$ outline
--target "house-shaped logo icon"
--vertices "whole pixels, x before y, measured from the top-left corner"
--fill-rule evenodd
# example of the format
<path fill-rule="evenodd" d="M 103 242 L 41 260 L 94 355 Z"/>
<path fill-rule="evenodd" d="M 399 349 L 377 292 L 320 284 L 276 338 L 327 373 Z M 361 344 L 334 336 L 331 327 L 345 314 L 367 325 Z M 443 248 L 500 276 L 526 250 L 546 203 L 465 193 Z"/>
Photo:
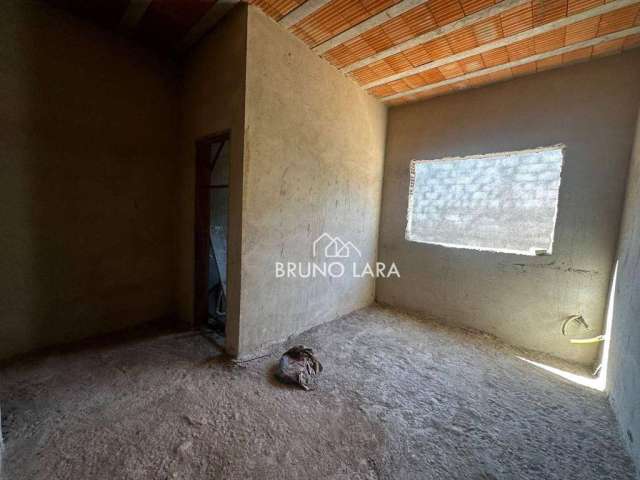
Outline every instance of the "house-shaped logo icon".
<path fill-rule="evenodd" d="M 345 242 L 337 237 L 333 237 L 329 234 L 325 232 L 320 235 L 313 243 L 313 256 L 317 257 L 321 251 L 326 258 L 349 258 L 354 251 L 360 258 L 362 255 L 359 249 L 350 241 Z"/>

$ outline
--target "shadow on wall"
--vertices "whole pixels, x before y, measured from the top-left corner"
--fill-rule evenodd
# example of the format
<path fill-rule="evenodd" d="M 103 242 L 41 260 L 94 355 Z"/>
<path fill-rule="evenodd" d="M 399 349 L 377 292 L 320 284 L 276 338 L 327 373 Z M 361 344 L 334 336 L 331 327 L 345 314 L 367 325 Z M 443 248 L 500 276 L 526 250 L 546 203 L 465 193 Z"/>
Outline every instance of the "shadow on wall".
<path fill-rule="evenodd" d="M 0 277 L 3 299 L 0 309 L 0 358 L 47 345 L 89 336 L 173 314 L 172 263 L 174 248 L 171 213 L 174 204 L 173 163 L 175 122 L 174 86 L 170 70 L 138 50 L 52 8 L 29 2 L 9 1 L 0 6 L 0 89 L 4 96 L 0 107 L 3 174 L 0 183 L 6 199 L 1 204 L 3 258 Z"/>

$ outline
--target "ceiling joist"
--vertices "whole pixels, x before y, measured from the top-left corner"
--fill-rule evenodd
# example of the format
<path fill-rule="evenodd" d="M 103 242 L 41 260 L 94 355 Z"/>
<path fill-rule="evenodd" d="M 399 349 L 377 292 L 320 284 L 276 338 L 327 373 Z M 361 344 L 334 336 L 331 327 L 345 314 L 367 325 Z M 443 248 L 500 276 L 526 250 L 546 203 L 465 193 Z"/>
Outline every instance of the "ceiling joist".
<path fill-rule="evenodd" d="M 337 46 L 350 40 L 369 30 L 378 26 L 412 9 L 421 4 L 425 3 L 425 0 L 404 0 L 375 15 L 313 48 L 316 53 L 322 54 Z"/>
<path fill-rule="evenodd" d="M 348 73 L 387 57 L 446 35 L 455 31 L 482 21 L 505 12 L 513 8 L 529 3 L 532 0 L 503 0 L 503 1 L 491 7 L 484 9 L 438 28 L 418 36 L 344 67 L 341 71 Z"/>
<path fill-rule="evenodd" d="M 494 41 L 469 50 L 464 51 L 393 75 L 387 76 L 385 78 L 368 83 L 362 86 L 368 89 L 417 74 L 423 73 L 429 70 L 480 54 L 552 31 L 572 24 L 608 13 L 633 4 L 638 2 L 638 0 L 617 0 L 600 6 L 532 29 L 526 30 L 517 34 Z"/>
<path fill-rule="evenodd" d="M 279 23 L 285 27 L 289 28 L 315 12 L 330 2 L 330 0 L 306 0 L 305 2 L 279 20 Z"/>
<path fill-rule="evenodd" d="M 604 52 L 621 51 L 640 46 L 640 34 L 635 29 L 640 27 L 640 0 L 377 0 L 370 2 L 343 0 L 247 0 L 260 8 L 304 42 L 316 53 L 344 73 L 349 75 L 377 98 L 395 103 L 438 95 L 599 56 Z M 238 0 L 218 0 L 215 6 L 195 24 L 181 42 L 179 50 L 184 51 L 206 33 Z M 147 3 L 155 0 L 133 0 L 132 6 Z M 131 18 L 142 18 L 143 13 L 126 15 Z"/>
<path fill-rule="evenodd" d="M 411 95 L 425 92 L 471 79 L 488 75 L 512 68 L 532 63 L 574 51 L 599 45 L 615 40 L 621 39 L 631 35 L 640 34 L 640 26 L 638 26 L 577 43 L 544 53 L 531 56 L 515 61 L 493 67 L 480 70 L 435 83 L 409 90 L 403 92 L 382 97 L 381 100 L 388 101 Z"/>

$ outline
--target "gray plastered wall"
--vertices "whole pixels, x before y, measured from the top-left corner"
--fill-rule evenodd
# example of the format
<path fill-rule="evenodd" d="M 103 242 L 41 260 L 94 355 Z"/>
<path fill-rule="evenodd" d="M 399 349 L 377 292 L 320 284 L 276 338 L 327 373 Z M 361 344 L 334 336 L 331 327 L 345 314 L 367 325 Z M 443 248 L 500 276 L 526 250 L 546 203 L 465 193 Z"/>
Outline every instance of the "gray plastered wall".
<path fill-rule="evenodd" d="M 142 322 L 175 316 L 176 237 L 173 211 L 176 198 L 176 134 L 178 127 L 177 73 L 174 65 L 142 48 L 42 2 L 7 0 L 0 4 L 0 169 L 0 249 L 0 358 L 129 327 Z"/>
<path fill-rule="evenodd" d="M 394 107 L 389 109 L 379 248 L 381 262 L 397 262 L 402 278 L 377 280 L 376 297 L 380 302 L 423 313 L 447 322 L 488 332 L 512 344 L 544 352 L 587 365 L 594 365 L 598 356 L 598 345 L 572 345 L 560 333 L 561 323 L 568 315 L 582 313 L 594 330 L 571 332 L 583 336 L 598 334 L 602 329 L 610 275 L 615 255 L 628 166 L 640 94 L 640 51 L 632 51 L 624 54 L 417 103 Z M 410 161 L 528 149 L 561 143 L 566 145 L 553 255 L 536 257 L 450 248 L 405 241 L 405 232 Z"/>
<path fill-rule="evenodd" d="M 243 211 L 242 274 L 240 352 L 254 352 L 287 337 L 370 304 L 374 297 L 374 280 L 345 274 L 343 278 L 275 279 L 275 262 L 313 262 L 312 246 L 315 239 L 325 232 L 351 242 L 362 252 L 362 261 L 376 262 L 377 242 L 387 108 L 313 53 L 307 46 L 256 8 L 250 6 L 248 21 Z"/>
<path fill-rule="evenodd" d="M 636 465 L 638 478 L 640 479 L 640 117 L 639 115 L 636 129 L 634 146 L 631 164 L 629 171 L 626 198 L 618 252 L 616 257 L 617 271 L 613 288 L 611 307 L 611 340 L 608 367 L 608 390 L 612 406 L 618 420 L 623 438 Z"/>

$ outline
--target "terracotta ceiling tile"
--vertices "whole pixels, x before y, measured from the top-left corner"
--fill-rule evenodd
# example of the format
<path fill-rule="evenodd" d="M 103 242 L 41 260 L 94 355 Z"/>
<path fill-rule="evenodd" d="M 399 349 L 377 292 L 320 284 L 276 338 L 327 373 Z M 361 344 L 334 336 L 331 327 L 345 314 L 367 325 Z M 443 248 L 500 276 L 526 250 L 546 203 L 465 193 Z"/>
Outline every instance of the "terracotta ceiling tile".
<path fill-rule="evenodd" d="M 438 68 L 434 69 L 428 70 L 419 74 L 426 84 L 432 84 L 440 82 L 445 80 L 445 77 Z"/>
<path fill-rule="evenodd" d="M 482 57 L 485 64 L 488 68 L 491 67 L 504 64 L 509 62 L 509 55 L 506 47 L 500 47 L 484 53 L 483 52 Z"/>
<path fill-rule="evenodd" d="M 405 78 L 405 80 L 410 87 L 413 88 L 417 88 L 423 86 L 427 84 L 422 76 L 418 74 L 416 74 Z"/>
<path fill-rule="evenodd" d="M 363 84 L 369 83 L 371 81 L 375 80 L 375 72 L 368 67 L 363 67 L 350 73 L 351 75 L 358 83 Z"/>
<path fill-rule="evenodd" d="M 533 26 L 533 11 L 530 3 L 528 3 L 512 9 L 504 13 L 500 14 L 500 19 L 503 33 L 505 37 L 513 35 L 532 28 Z"/>
<path fill-rule="evenodd" d="M 464 12 L 458 0 L 432 0 L 428 2 L 429 8 L 439 27 L 452 22 L 458 20 L 464 16 Z"/>
<path fill-rule="evenodd" d="M 514 61 L 534 55 L 535 55 L 535 45 L 533 39 L 529 38 L 531 39 L 527 39 L 507 45 L 507 49 L 510 61 Z"/>
<path fill-rule="evenodd" d="M 385 58 L 386 62 L 392 70 L 396 73 L 400 73 L 411 69 L 413 66 L 407 59 L 404 55 L 398 54 Z"/>
<path fill-rule="evenodd" d="M 454 62 L 447 60 L 449 56 L 470 50 L 477 47 L 596 7 L 613 0 L 533 0 L 499 15 L 486 19 L 357 69 L 348 75 L 361 85 L 384 80 L 393 75 L 404 74 L 413 68 L 423 67 L 431 62 L 444 59 L 448 64 L 386 83 L 368 90 L 379 98 L 401 92 L 407 94 L 394 102 L 405 102 L 409 99 L 429 98 L 454 91 L 524 75 L 640 46 L 640 34 L 606 43 L 595 47 L 584 48 L 538 61 L 488 74 L 418 93 L 410 93 L 411 90 L 468 74 L 523 59 L 640 24 L 640 2 L 604 15 L 574 23 L 568 26 Z M 500 0 L 426 0 L 420 5 L 330 49 L 321 56 L 340 69 L 455 21 L 498 4 Z M 332 0 L 327 4 L 292 27 L 293 33 L 311 46 L 317 45 L 343 32 L 395 4 L 402 0 Z M 296 8 L 306 0 L 248 0 L 277 20 Z M 166 3 L 175 0 L 153 0 Z"/>
<path fill-rule="evenodd" d="M 408 83 L 407 83 L 402 79 L 401 79 L 389 83 L 389 85 L 396 93 L 400 93 L 411 89 L 411 88 Z"/>
<path fill-rule="evenodd" d="M 568 5 L 567 4 L 568 0 L 546 0 L 542 1 L 533 1 L 533 23 L 534 27 L 546 24 L 558 20 L 567 16 Z"/>
<path fill-rule="evenodd" d="M 434 17 L 429 9 L 429 3 L 424 3 L 406 12 L 400 16 L 410 30 L 414 35 L 418 35 L 434 29 L 438 26 Z"/>
<path fill-rule="evenodd" d="M 608 42 L 594 46 L 593 49 L 593 57 L 598 57 L 610 55 L 618 53 L 622 51 L 624 43 L 624 38 L 613 40 Z"/>
<path fill-rule="evenodd" d="M 322 55 L 323 58 L 338 68 L 341 68 L 353 62 L 353 54 L 347 46 L 343 44 L 329 51 Z"/>
<path fill-rule="evenodd" d="M 478 44 L 481 45 L 498 39 L 503 38 L 502 29 L 500 18 L 496 16 L 477 23 L 472 26 L 471 27 L 476 38 Z"/>
<path fill-rule="evenodd" d="M 440 37 L 424 44 L 424 48 L 429 54 L 433 60 L 444 58 L 453 54 L 453 51 L 445 37 Z"/>
<path fill-rule="evenodd" d="M 380 28 L 375 28 L 368 31 L 361 35 L 361 39 L 369 45 L 373 51 L 377 53 L 392 47 L 393 43 L 386 34 L 385 31 Z"/>
<path fill-rule="evenodd" d="M 561 48 L 564 46 L 565 36 L 565 28 L 554 30 L 543 34 L 537 35 L 534 39 L 534 43 L 536 54 L 544 53 L 553 50 Z"/>
<path fill-rule="evenodd" d="M 352 58 L 354 61 L 358 59 L 367 57 L 376 53 L 372 46 L 368 43 L 360 36 L 349 41 L 344 44 L 349 50 L 351 52 Z"/>
<path fill-rule="evenodd" d="M 344 0 L 336 7 L 340 12 L 340 14 L 344 20 L 348 25 L 349 28 L 365 20 L 371 16 L 370 12 L 366 9 L 361 1 L 354 1 L 352 0 L 348 1 Z M 342 32 L 342 30 L 337 29 L 333 32 L 337 34 Z"/>
<path fill-rule="evenodd" d="M 360 0 L 370 16 L 375 15 L 400 2 L 402 0 Z"/>
<path fill-rule="evenodd" d="M 413 34 L 409 26 L 402 16 L 398 16 L 383 24 L 380 27 L 387 35 L 393 43 L 395 45 L 413 38 Z"/>
<path fill-rule="evenodd" d="M 471 27 L 467 27 L 455 31 L 445 36 L 449 45 L 454 53 L 459 53 L 464 51 L 469 50 L 478 46 L 475 36 Z"/>
<path fill-rule="evenodd" d="M 479 11 L 483 9 L 488 8 L 495 4 L 493 0 L 460 0 L 465 15 L 469 15 Z"/>
<path fill-rule="evenodd" d="M 424 45 L 420 45 L 407 50 L 402 53 L 409 62 L 415 67 L 428 63 L 434 60 L 434 58 L 428 49 Z"/>
<path fill-rule="evenodd" d="M 598 36 L 599 36 L 629 28 L 633 26 L 640 9 L 640 4 L 636 4 L 602 15 L 598 31 Z"/>
<path fill-rule="evenodd" d="M 261 8 L 265 13 L 273 18 L 277 21 L 292 11 L 304 2 L 306 0 L 250 0 L 249 3 Z"/>
<path fill-rule="evenodd" d="M 485 65 L 481 56 L 482 55 L 475 55 L 461 60 L 458 62 L 464 71 L 466 73 L 467 73 L 483 69 Z"/>
<path fill-rule="evenodd" d="M 350 24 L 345 15 L 350 18 L 359 13 L 362 19 L 366 18 L 367 12 L 359 2 L 351 2 L 347 0 L 332 0 L 332 1 L 310 15 L 303 19 L 292 27 L 292 32 L 307 42 L 310 46 L 314 46 L 349 28 Z"/>
<path fill-rule="evenodd" d="M 579 49 L 563 54 L 562 57 L 562 63 L 567 64 L 579 62 L 584 61 L 590 59 L 592 52 L 592 47 L 587 47 Z"/>
<path fill-rule="evenodd" d="M 452 63 L 438 67 L 442 75 L 447 79 L 448 79 L 460 76 L 464 74 L 464 72 L 460 65 L 456 62 L 452 62 Z"/>
<path fill-rule="evenodd" d="M 382 78 L 395 74 L 391 68 L 388 63 L 382 60 L 369 65 L 370 69 L 375 73 L 376 78 Z"/>
<path fill-rule="evenodd" d="M 598 27 L 600 22 L 600 17 L 594 17 L 568 25 L 566 28 L 566 33 L 565 44 L 569 45 L 594 38 L 597 34 Z"/>
<path fill-rule="evenodd" d="M 568 7 L 568 15 L 572 15 L 601 5 L 605 3 L 604 0 L 569 0 Z"/>
<path fill-rule="evenodd" d="M 396 92 L 387 84 L 383 85 L 382 85 L 375 87 L 374 87 L 368 90 L 370 93 L 377 97 L 382 97 L 395 94 Z"/>

